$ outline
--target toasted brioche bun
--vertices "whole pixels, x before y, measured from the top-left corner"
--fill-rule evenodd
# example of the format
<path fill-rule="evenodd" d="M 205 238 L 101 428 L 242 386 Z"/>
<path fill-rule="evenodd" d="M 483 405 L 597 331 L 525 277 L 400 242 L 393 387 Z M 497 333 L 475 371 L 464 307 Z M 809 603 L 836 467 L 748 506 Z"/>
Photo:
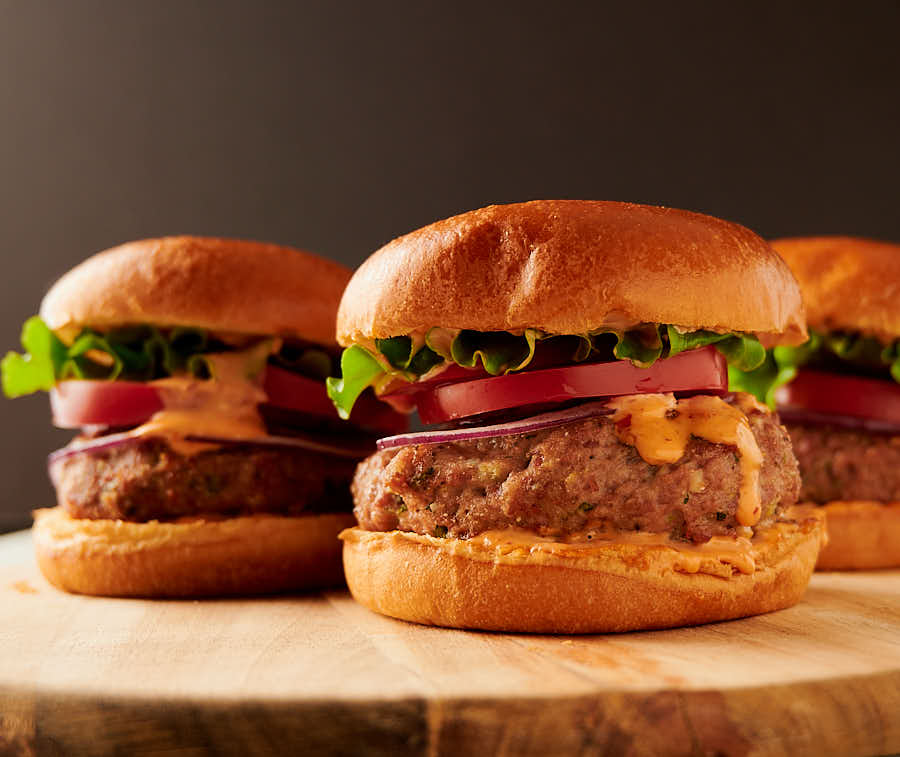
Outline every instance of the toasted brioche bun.
<path fill-rule="evenodd" d="M 341 345 L 420 332 L 436 326 L 484 331 L 518 331 L 529 327 L 560 334 L 583 333 L 607 326 L 644 322 L 673 324 L 690 330 L 739 331 L 757 334 L 765 344 L 797 344 L 807 338 L 799 287 L 785 264 L 758 235 L 737 224 L 681 210 L 615 202 L 558 200 L 486 207 L 438 222 L 394 240 L 372 255 L 354 274 L 341 301 L 336 334 Z"/>
<path fill-rule="evenodd" d="M 199 519 L 174 523 L 73 519 L 60 507 L 35 511 L 33 537 L 40 569 L 50 583 L 68 592 L 115 597 L 187 597 L 259 594 L 342 584 L 339 531 L 354 522 L 350 513 L 314 515 L 297 517 L 258 515 L 205 521 Z"/>
<path fill-rule="evenodd" d="M 821 331 L 842 330 L 857 331 L 888 341 L 900 337 L 900 244 L 851 237 L 825 236 L 819 237 L 778 239 L 770 243 L 788 264 L 799 282 L 807 308 L 807 320 L 810 327 Z"/>
<path fill-rule="evenodd" d="M 198 327 L 218 332 L 296 337 L 324 345 L 334 344 L 334 315 L 351 271 L 341 265 L 292 248 L 257 242 L 184 236 L 130 242 L 94 255 L 65 274 L 46 294 L 39 313 L 50 328 L 66 338 L 86 326 L 100 329 L 137 324 Z"/>
<path fill-rule="evenodd" d="M 820 508 L 825 512 L 829 539 L 827 546 L 823 548 L 816 565 L 816 570 L 859 570 L 900 567 L 900 503 L 863 502 L 832 502 Z"/>
<path fill-rule="evenodd" d="M 813 508 L 802 508 L 791 522 L 782 522 L 760 534 L 753 553 L 757 569 L 751 574 L 727 572 L 726 577 L 703 572 L 686 572 L 679 551 L 669 547 L 620 543 L 573 550 L 530 548 L 479 552 L 460 540 L 435 538 L 397 531 L 372 532 L 354 528 L 343 532 L 345 576 L 353 597 L 369 609 L 386 615 L 423 624 L 487 630 L 550 633 L 599 633 L 686 626 L 759 614 L 794 605 L 805 591 L 824 536 L 824 518 Z"/>

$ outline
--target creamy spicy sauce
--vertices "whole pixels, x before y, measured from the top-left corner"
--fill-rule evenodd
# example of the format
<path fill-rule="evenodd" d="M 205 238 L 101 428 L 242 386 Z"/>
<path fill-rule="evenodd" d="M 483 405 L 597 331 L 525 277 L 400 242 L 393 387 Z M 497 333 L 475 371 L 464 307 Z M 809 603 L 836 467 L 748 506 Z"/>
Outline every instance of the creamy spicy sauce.
<path fill-rule="evenodd" d="M 615 398 L 607 404 L 614 410 L 613 420 L 619 440 L 634 447 L 645 461 L 653 465 L 660 465 L 677 462 L 684 454 L 691 435 L 711 442 L 732 445 L 737 448 L 741 473 L 741 481 L 736 519 L 743 526 L 751 527 L 759 521 L 761 510 L 759 487 L 759 474 L 763 458 L 744 411 L 753 409 L 751 404 L 739 394 L 739 407 L 735 407 L 718 397 L 703 395 L 678 400 L 671 394 L 645 394 Z"/>
<path fill-rule="evenodd" d="M 699 545 L 673 540 L 667 534 L 639 532 L 617 532 L 611 533 L 581 532 L 555 538 L 546 538 L 527 531 L 515 529 L 499 529 L 484 532 L 468 540 L 469 544 L 478 544 L 501 555 L 509 555 L 523 550 L 530 554 L 544 550 L 570 552 L 574 550 L 585 551 L 606 545 L 621 544 L 665 547 L 679 552 L 677 561 L 681 572 L 694 573 L 699 572 L 705 559 L 713 559 L 732 566 L 741 573 L 752 574 L 755 570 L 755 562 L 752 555 L 753 544 L 744 536 L 734 537 L 716 536 Z"/>
<path fill-rule="evenodd" d="M 261 386 L 262 371 L 256 379 L 248 378 L 248 361 L 254 358 L 245 351 L 207 355 L 213 374 L 212 379 L 199 379 L 183 376 L 161 379 L 148 384 L 157 390 L 164 406 L 146 422 L 128 433 L 136 437 L 165 436 L 170 446 L 181 454 L 187 455 L 218 447 L 215 443 L 190 441 L 186 437 L 197 436 L 231 439 L 249 439 L 265 437 L 268 433 L 256 406 L 266 401 L 267 397 Z"/>
<path fill-rule="evenodd" d="M 404 531 L 372 532 L 353 527 L 340 534 L 342 540 L 369 540 L 386 538 L 397 541 L 412 541 L 441 549 L 453 555 L 482 562 L 511 565 L 575 566 L 587 570 L 620 569 L 622 565 L 630 565 L 637 571 L 647 571 L 650 555 L 655 570 L 710 575 L 728 579 L 736 574 L 747 575 L 754 573 L 766 544 L 779 538 L 779 528 L 767 529 L 763 535 L 755 535 L 753 540 L 743 537 L 714 537 L 704 544 L 696 545 L 676 541 L 663 534 L 613 533 L 584 532 L 559 539 L 539 536 L 531 532 L 517 529 L 491 530 L 467 539 L 444 538 Z"/>

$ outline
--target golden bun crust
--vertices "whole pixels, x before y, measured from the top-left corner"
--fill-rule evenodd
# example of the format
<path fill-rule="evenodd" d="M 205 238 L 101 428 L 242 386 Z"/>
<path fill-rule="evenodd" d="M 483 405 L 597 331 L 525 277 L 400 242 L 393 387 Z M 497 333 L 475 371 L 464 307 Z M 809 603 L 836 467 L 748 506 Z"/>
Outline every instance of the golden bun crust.
<path fill-rule="evenodd" d="M 60 507 L 36 510 L 33 536 L 39 568 L 50 583 L 71 593 L 119 597 L 192 597 L 260 594 L 337 585 L 343 583 L 338 532 L 355 521 L 349 513 L 293 517 L 264 515 L 171 523 L 73 519 Z"/>
<path fill-rule="evenodd" d="M 345 577 L 353 597 L 369 609 L 396 618 L 430 625 L 512 632 L 561 633 L 600 633 L 686 626 L 759 614 L 794 605 L 803 595 L 814 566 L 824 531 L 824 519 L 811 509 L 796 522 L 776 524 L 755 554 L 757 570 L 752 574 L 737 573 L 729 577 L 676 571 L 672 548 L 626 544 L 596 546 L 586 558 L 570 557 L 544 561 L 531 554 L 522 559 L 477 559 L 450 539 L 437 539 L 400 532 L 369 532 L 356 528 L 343 532 Z"/>
<path fill-rule="evenodd" d="M 838 236 L 778 239 L 770 243 L 789 265 L 800 284 L 807 310 L 808 326 L 822 331 L 841 330 L 858 331 L 889 341 L 900 337 L 900 245 L 868 239 Z"/>
<path fill-rule="evenodd" d="M 828 543 L 821 553 L 816 566 L 816 570 L 861 570 L 900 567 L 900 503 L 863 502 L 832 502 L 821 508 L 825 513 L 828 533 Z"/>
<path fill-rule="evenodd" d="M 334 344 L 334 320 L 341 295 L 352 273 L 344 266 L 296 249 L 259 242 L 186 236 L 132 241 L 92 256 L 61 277 L 43 299 L 39 314 L 53 330 L 66 335 L 87 326 L 100 329 L 133 324 L 153 324 L 159 326 L 189 326 L 224 332 L 297 337 L 324 345 Z"/>
<path fill-rule="evenodd" d="M 668 323 L 686 328 L 756 333 L 766 344 L 803 342 L 807 336 L 799 288 L 787 267 L 762 238 L 744 227 L 712 217 L 675 209 L 615 202 L 548 200 L 486 207 L 432 224 L 394 240 L 373 254 L 355 273 L 342 299 L 337 322 L 337 338 L 341 345 L 407 334 L 437 326 L 485 331 L 537 328 L 551 333 L 583 333 L 611 324 L 646 322 Z"/>

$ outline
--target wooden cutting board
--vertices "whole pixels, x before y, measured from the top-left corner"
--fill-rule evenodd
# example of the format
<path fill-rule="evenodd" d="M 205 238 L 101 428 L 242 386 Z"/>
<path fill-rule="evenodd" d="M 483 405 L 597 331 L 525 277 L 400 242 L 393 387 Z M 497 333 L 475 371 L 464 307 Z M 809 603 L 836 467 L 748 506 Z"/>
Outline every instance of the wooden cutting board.
<path fill-rule="evenodd" d="M 557 754 L 864 755 L 900 753 L 900 572 L 815 575 L 805 600 L 795 608 L 765 616 L 689 629 L 591 637 L 500 635 L 420 627 L 371 614 L 340 590 L 312 596 L 250 600 L 158 601 L 98 599 L 61 594 L 43 581 L 32 559 L 28 532 L 0 537 L 0 754 L 423 754 Z"/>

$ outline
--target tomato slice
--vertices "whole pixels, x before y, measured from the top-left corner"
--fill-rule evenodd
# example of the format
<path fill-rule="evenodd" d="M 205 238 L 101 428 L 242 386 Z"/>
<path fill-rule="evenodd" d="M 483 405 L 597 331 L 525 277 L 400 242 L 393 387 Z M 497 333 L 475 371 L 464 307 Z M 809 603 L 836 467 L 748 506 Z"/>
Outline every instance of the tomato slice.
<path fill-rule="evenodd" d="M 337 417 L 336 410 L 327 395 L 324 382 L 308 378 L 271 365 L 267 366 L 263 384 L 263 388 L 270 404 L 286 409 L 328 417 Z"/>
<path fill-rule="evenodd" d="M 267 366 L 263 387 L 271 405 L 284 409 L 313 415 L 335 421 L 341 426 L 346 422 L 341 421 L 333 404 L 329 398 L 323 381 L 307 378 L 272 365 Z M 364 394 L 355 404 L 349 422 L 361 428 L 388 433 L 398 433 L 408 428 L 408 419 L 368 394 Z"/>
<path fill-rule="evenodd" d="M 156 388 L 146 383 L 117 381 L 69 380 L 58 383 L 50 392 L 54 425 L 63 428 L 79 428 L 92 425 L 116 427 L 127 427 L 141 424 L 165 406 Z M 274 366 L 267 366 L 263 387 L 272 405 L 289 410 L 329 419 L 341 424 L 333 405 L 327 396 L 324 382 L 304 377 Z M 349 421 L 355 425 L 380 432 L 399 433 L 407 427 L 407 420 L 371 396 L 357 403 Z"/>
<path fill-rule="evenodd" d="M 848 416 L 870 420 L 900 423 L 900 385 L 890 380 L 847 375 L 801 369 L 793 381 L 777 390 L 776 399 L 779 410 L 802 410 L 829 415 Z"/>
<path fill-rule="evenodd" d="M 441 423 L 479 414 L 535 405 L 570 401 L 575 399 L 605 397 L 641 393 L 670 392 L 699 392 L 725 394 L 728 390 L 727 361 L 714 347 L 704 347 L 658 361 L 649 368 L 637 368 L 628 361 L 589 363 L 509 374 L 502 376 L 461 381 L 428 387 L 413 395 L 422 422 L 426 424 Z"/>
<path fill-rule="evenodd" d="M 67 380 L 59 383 L 49 391 L 54 425 L 63 428 L 78 428 L 91 425 L 118 427 L 138 425 L 163 408 L 163 403 L 157 390 L 148 384 L 137 382 L 82 380 Z"/>

